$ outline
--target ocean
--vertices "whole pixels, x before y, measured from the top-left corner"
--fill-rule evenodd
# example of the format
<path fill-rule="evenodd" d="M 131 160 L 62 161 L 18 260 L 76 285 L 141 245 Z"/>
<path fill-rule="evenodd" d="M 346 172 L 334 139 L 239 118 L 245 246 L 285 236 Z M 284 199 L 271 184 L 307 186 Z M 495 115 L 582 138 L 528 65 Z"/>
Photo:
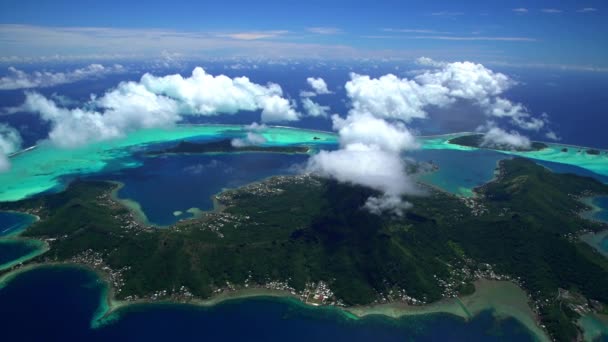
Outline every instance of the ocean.
<path fill-rule="evenodd" d="M 92 272 L 79 267 L 59 266 L 47 266 L 22 273 L 0 288 L 0 323 L 3 339 L 27 341 L 101 341 L 116 340 L 161 341 L 171 340 L 184 341 L 219 340 L 260 341 L 317 341 L 321 340 L 344 341 L 438 341 L 449 340 L 472 341 L 533 341 L 532 337 L 525 328 L 514 319 L 496 319 L 489 310 L 468 321 L 445 314 L 437 314 L 396 319 L 391 319 L 378 316 L 360 319 L 349 318 L 336 309 L 307 307 L 293 300 L 270 298 L 261 298 L 226 301 L 211 307 L 173 304 L 145 304 L 129 306 L 111 314 L 110 319 L 99 327 L 92 328 L 92 320 L 99 312 L 105 291 L 105 284 Z"/>

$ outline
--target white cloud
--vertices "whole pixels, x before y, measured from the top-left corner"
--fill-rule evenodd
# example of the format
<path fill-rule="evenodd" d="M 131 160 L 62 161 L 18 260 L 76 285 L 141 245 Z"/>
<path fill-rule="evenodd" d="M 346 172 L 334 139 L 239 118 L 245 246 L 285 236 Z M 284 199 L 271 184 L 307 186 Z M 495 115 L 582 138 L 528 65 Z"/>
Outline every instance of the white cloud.
<path fill-rule="evenodd" d="M 329 94 L 332 92 L 330 92 L 326 83 L 323 78 L 318 78 L 308 77 L 307 80 L 308 83 L 312 88 L 316 94 Z"/>
<path fill-rule="evenodd" d="M 312 33 L 314 33 L 324 35 L 332 35 L 344 33 L 341 29 L 333 27 L 310 27 L 306 29 L 306 30 Z"/>
<path fill-rule="evenodd" d="M 8 155 L 17 151 L 21 148 L 21 144 L 22 140 L 17 130 L 5 124 L 0 123 L 0 172 L 4 172 L 10 170 L 10 161 L 7 155 Z"/>
<path fill-rule="evenodd" d="M 405 172 L 405 164 L 402 158 L 398 154 L 367 146 L 363 144 L 349 144 L 338 150 L 332 151 L 322 151 L 309 159 L 307 170 L 322 176 L 332 178 L 342 182 L 370 187 L 390 196 L 400 196 L 405 193 L 415 193 L 419 192 L 414 182 Z"/>
<path fill-rule="evenodd" d="M 549 14 L 555 14 L 562 13 L 563 11 L 559 9 L 551 8 L 543 8 L 545 9 L 541 9 L 541 12 Z"/>
<path fill-rule="evenodd" d="M 515 131 L 508 132 L 500 128 L 496 127 L 491 127 L 485 134 L 483 139 L 482 146 L 493 147 L 525 148 L 529 148 L 531 144 L 530 139 L 522 135 Z"/>
<path fill-rule="evenodd" d="M 393 196 L 384 194 L 380 196 L 375 196 L 369 197 L 363 207 L 368 210 L 373 214 L 380 215 L 384 212 L 391 212 L 399 216 L 403 215 L 403 212 L 412 207 L 412 204 L 408 202 L 404 202 L 399 196 Z"/>
<path fill-rule="evenodd" d="M 379 78 L 370 78 L 369 76 L 356 74 L 351 75 L 351 80 L 346 83 L 345 88 L 348 96 L 351 100 L 353 108 L 352 111 L 358 113 L 370 113 L 377 117 L 400 120 L 405 122 L 409 122 L 413 119 L 418 118 L 426 118 L 427 115 L 423 108 L 430 104 L 441 105 L 447 104 L 451 101 L 447 96 L 445 87 L 434 85 L 424 86 L 413 80 L 405 79 L 400 79 L 396 76 L 391 74 L 385 75 Z"/>
<path fill-rule="evenodd" d="M 430 58 L 426 57 L 420 57 L 415 60 L 415 64 L 428 67 L 432 67 L 436 68 L 444 66 L 446 63 L 444 62 L 436 61 Z"/>
<path fill-rule="evenodd" d="M 308 77 L 307 82 L 313 90 L 311 91 L 301 91 L 300 95 L 303 107 L 305 111 L 308 116 L 317 117 L 326 117 L 330 111 L 330 107 L 321 105 L 311 100 L 310 98 L 318 95 L 329 94 L 333 93 L 329 90 L 325 81 L 321 78 Z"/>
<path fill-rule="evenodd" d="M 232 114 L 242 111 L 262 110 L 261 119 L 265 122 L 288 121 L 298 120 L 299 116 L 288 100 L 282 97 L 282 90 L 279 85 L 270 83 L 264 86 L 252 82 L 246 77 L 230 78 L 222 75 L 218 76 L 209 75 L 201 68 L 195 68 L 191 77 L 185 78 L 178 74 L 158 77 L 146 73 L 139 82 L 124 82 L 98 98 L 94 97 L 82 108 L 69 109 L 58 106 L 55 102 L 37 93 L 27 93 L 25 103 L 18 109 L 41 114 L 42 118 L 50 122 L 52 127 L 48 138 L 58 146 L 67 147 L 79 146 L 89 142 L 117 138 L 131 131 L 144 128 L 167 127 L 176 123 L 185 115 L 207 115 Z"/>
<path fill-rule="evenodd" d="M 330 107 L 321 105 L 313 101 L 308 97 L 304 97 L 302 100 L 302 105 L 306 114 L 306 115 L 314 117 L 327 117 L 328 114 L 330 110 Z"/>
<path fill-rule="evenodd" d="M 315 57 L 322 56 L 331 58 L 366 55 L 378 55 L 377 51 L 361 49 L 346 45 L 334 44 L 321 44 L 314 42 L 306 42 L 284 30 L 236 32 L 189 31 L 152 28 L 65 27 L 0 24 L 0 39 L 2 46 L 0 53 L 0 60 L 14 61 L 35 60 L 57 60 L 91 58 L 96 61 L 100 58 L 123 59 L 143 59 L 158 55 L 166 50 L 196 58 L 220 56 L 224 57 L 239 56 L 270 58 L 299 57 L 304 56 Z M 66 55 L 66 51 L 73 51 L 71 55 Z M 126 49 L 129 53 L 125 54 Z"/>
<path fill-rule="evenodd" d="M 353 113 L 344 120 L 337 115 L 332 116 L 334 130 L 338 131 L 341 146 L 347 146 L 360 143 L 370 147 L 370 148 L 399 153 L 400 151 L 417 148 L 418 145 L 414 136 L 403 123 L 397 122 L 392 124 L 382 119 L 375 117 L 368 113 Z"/>
<path fill-rule="evenodd" d="M 515 8 L 511 11 L 522 14 L 527 13 L 530 11 L 526 8 Z"/>
<path fill-rule="evenodd" d="M 260 99 L 262 105 L 262 109 L 261 120 L 264 122 L 274 122 L 291 121 L 295 121 L 299 120 L 299 113 L 294 110 L 291 103 L 286 99 L 278 95 L 273 95 L 269 97 L 264 97 Z"/>
<path fill-rule="evenodd" d="M 554 131 L 550 130 L 545 135 L 545 137 L 549 139 L 554 141 L 558 141 L 561 140 L 561 136 L 560 138 Z"/>
<path fill-rule="evenodd" d="M 270 31 L 255 31 L 243 32 L 220 34 L 216 35 L 219 37 L 225 37 L 238 40 L 256 40 L 263 39 L 274 38 L 290 33 L 286 30 L 272 30 Z"/>
<path fill-rule="evenodd" d="M 257 132 L 265 130 L 268 128 L 267 125 L 263 124 L 259 124 L 256 122 L 254 122 L 249 125 L 246 126 L 246 129 L 250 131 L 254 131 Z"/>
<path fill-rule="evenodd" d="M 112 66 L 104 66 L 100 64 L 91 64 L 85 67 L 63 72 L 34 71 L 29 73 L 12 67 L 8 67 L 9 75 L 0 78 L 0 90 L 7 90 L 35 88 L 49 87 L 62 84 L 71 83 L 86 79 L 100 77 L 107 74 L 122 72 L 125 70 L 123 66 L 116 64 Z"/>
<path fill-rule="evenodd" d="M 537 39 L 529 37 L 498 36 L 439 36 L 435 35 L 431 36 L 424 35 L 426 36 L 416 36 L 408 37 L 409 39 L 428 40 L 434 40 L 457 41 L 494 41 L 517 42 L 533 42 L 537 41 Z"/>
<path fill-rule="evenodd" d="M 381 30 L 385 32 L 404 33 L 409 33 L 430 34 L 448 34 L 451 32 L 439 32 L 435 30 L 427 29 L 412 29 L 392 28 L 385 28 Z"/>
<path fill-rule="evenodd" d="M 460 16 L 465 14 L 463 12 L 445 11 L 440 11 L 438 12 L 434 12 L 430 14 L 433 16 L 443 16 L 447 17 Z"/>
<path fill-rule="evenodd" d="M 488 123 L 480 129 L 486 133 L 483 143 L 487 146 L 507 146 L 513 148 L 530 147 L 530 140 L 516 131 L 507 132 L 496 125 L 491 119 L 509 119 L 511 123 L 523 129 L 540 130 L 548 120 L 545 114 L 539 118 L 533 117 L 523 105 L 501 97 L 515 82 L 504 74 L 495 72 L 480 64 L 468 62 L 444 63 L 421 57 L 416 63 L 431 68 L 420 72 L 412 79 L 402 78 L 390 74 L 375 78 L 365 75 L 351 74 L 351 80 L 346 83 L 345 88 L 351 107 L 346 118 L 332 116 L 334 130 L 339 133 L 340 149 L 335 151 L 323 151 L 310 159 L 307 167 L 309 171 L 347 183 L 363 185 L 379 191 L 382 195 L 369 198 L 364 207 L 374 213 L 389 212 L 400 213 L 410 205 L 402 200 L 403 195 L 420 193 L 412 179 L 406 172 L 400 152 L 417 147 L 416 139 L 406 125 L 413 120 L 428 118 L 427 108 L 432 107 L 448 107 L 459 101 L 465 101 L 477 106 L 487 115 Z"/>
<path fill-rule="evenodd" d="M 493 99 L 486 99 L 481 102 L 481 106 L 485 108 L 488 115 L 499 118 L 510 118 L 512 123 L 513 124 L 523 129 L 538 131 L 545 126 L 547 118 L 544 115 L 541 119 L 532 117 L 526 108 L 521 103 L 515 103 L 503 98 L 497 97 Z"/>
<path fill-rule="evenodd" d="M 452 63 L 445 63 L 440 69 L 426 72 L 416 77 L 416 81 L 423 85 L 431 85 L 440 86 L 446 91 L 449 96 L 459 98 L 470 100 L 480 100 L 491 96 L 495 96 L 502 93 L 515 84 L 509 77 L 501 73 L 494 72 L 480 64 L 469 62 L 454 62 Z"/>
<path fill-rule="evenodd" d="M 413 81 L 401 80 L 392 75 L 377 79 L 351 73 L 351 80 L 345 85 L 352 107 L 345 119 L 337 115 L 332 116 L 333 128 L 339 133 L 340 149 L 335 151 L 322 151 L 310 158 L 307 167 L 308 171 L 346 183 L 362 185 L 380 191 L 383 195 L 369 198 L 364 208 L 374 213 L 389 212 L 399 214 L 411 205 L 401 199 L 404 194 L 421 194 L 415 183 L 407 173 L 403 159 L 400 154 L 404 150 L 418 147 L 414 138 L 403 122 L 408 122 L 418 114 L 412 107 L 421 110 L 421 101 L 408 102 L 414 95 L 408 94 L 408 89 L 419 86 Z M 391 123 L 385 119 L 399 120 Z"/>
<path fill-rule="evenodd" d="M 584 7 L 586 8 L 582 8 L 576 11 L 580 13 L 585 13 L 596 12 L 597 10 L 596 8 L 588 7 Z"/>
<path fill-rule="evenodd" d="M 248 132 L 245 138 L 237 138 L 232 140 L 231 142 L 232 146 L 236 147 L 240 147 L 256 145 L 261 145 L 267 142 L 266 138 L 265 138 L 260 134 L 252 132 Z"/>
<path fill-rule="evenodd" d="M 101 98 L 92 100 L 91 106 L 96 106 L 101 110 L 92 110 L 80 108 L 70 109 L 60 107 L 53 101 L 38 93 L 26 93 L 26 100 L 21 109 L 25 111 L 39 113 L 44 120 L 51 122 L 51 129 L 49 133 L 49 140 L 58 146 L 67 148 L 85 145 L 91 142 L 112 139 L 123 136 L 128 132 L 144 128 L 163 127 L 168 127 L 181 119 L 176 102 L 169 98 L 151 93 L 140 84 L 129 82 L 122 83 L 115 89 L 107 93 Z"/>

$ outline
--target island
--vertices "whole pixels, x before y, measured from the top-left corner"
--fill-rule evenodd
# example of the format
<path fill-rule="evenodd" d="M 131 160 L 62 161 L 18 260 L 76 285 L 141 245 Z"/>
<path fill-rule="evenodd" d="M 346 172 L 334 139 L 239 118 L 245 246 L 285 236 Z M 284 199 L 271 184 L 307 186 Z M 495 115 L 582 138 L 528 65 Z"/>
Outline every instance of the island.
<path fill-rule="evenodd" d="M 500 145 L 484 146 L 483 142 L 484 134 L 472 134 L 470 135 L 465 135 L 454 138 L 447 141 L 452 144 L 469 147 L 479 148 L 483 148 L 485 147 L 498 150 L 517 151 L 523 152 L 530 151 L 538 151 L 544 149 L 549 146 L 541 142 L 532 142 L 529 148 L 521 147 L 506 146 Z"/>
<path fill-rule="evenodd" d="M 259 145 L 251 145 L 235 146 L 231 139 L 224 139 L 220 140 L 200 142 L 181 141 L 176 145 L 159 150 L 155 150 L 147 152 L 148 155 L 198 153 L 223 153 L 246 152 L 284 153 L 308 153 L 310 148 L 308 146 L 298 145 L 273 146 Z"/>
<path fill-rule="evenodd" d="M 496 179 L 476 189 L 473 197 L 459 197 L 428 187 L 425 196 L 407 197 L 414 206 L 402 216 L 378 216 L 361 209 L 367 198 L 378 193 L 372 190 L 305 174 L 275 177 L 217 194 L 218 209 L 162 229 L 147 226 L 111 195 L 117 183 L 75 180 L 62 192 L 45 194 L 14 202 L 0 203 L 0 210 L 15 210 L 41 217 L 21 234 L 25 238 L 38 239 L 48 244 L 48 251 L 26 262 L 24 266 L 67 263 L 85 265 L 101 273 L 111 286 L 110 298 L 126 303 L 157 301 L 196 303 L 237 294 L 264 290 L 295 297 L 310 305 L 333 305 L 358 314 L 389 312 L 400 314 L 446 311 L 438 306 L 465 304 L 490 281 L 506 281 L 526 292 L 531 325 L 555 340 L 570 341 L 581 334 L 576 322 L 586 314 L 608 315 L 608 260 L 578 238 L 584 232 L 598 232 L 608 228 L 605 224 L 584 219 L 579 213 L 590 209 L 579 199 L 608 193 L 608 186 L 593 179 L 569 174 L 556 174 L 527 159 L 515 158 L 499 162 Z M 2 273 L 19 270 L 15 267 Z"/>

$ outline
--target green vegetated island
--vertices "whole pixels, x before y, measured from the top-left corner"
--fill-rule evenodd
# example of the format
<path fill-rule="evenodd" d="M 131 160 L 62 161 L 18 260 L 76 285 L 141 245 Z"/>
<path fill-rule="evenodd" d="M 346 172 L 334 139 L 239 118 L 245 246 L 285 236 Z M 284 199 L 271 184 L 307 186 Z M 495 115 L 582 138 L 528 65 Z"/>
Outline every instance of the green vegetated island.
<path fill-rule="evenodd" d="M 194 153 L 224 153 L 247 152 L 281 153 L 308 153 L 310 148 L 306 146 L 300 145 L 271 146 L 261 145 L 245 145 L 241 146 L 235 145 L 231 139 L 222 139 L 222 140 L 206 142 L 199 142 L 181 141 L 176 145 L 164 149 L 147 152 L 148 155 L 175 154 Z"/>
<path fill-rule="evenodd" d="M 482 148 L 486 147 L 484 144 L 484 134 L 471 134 L 469 135 L 465 135 L 451 139 L 450 138 L 449 143 L 464 146 L 478 148 Z M 529 147 L 516 147 L 515 150 L 512 146 L 492 145 L 487 147 L 492 149 L 501 150 L 513 150 L 525 152 L 526 151 L 538 151 L 548 147 L 545 143 L 539 142 L 532 142 Z"/>
<path fill-rule="evenodd" d="M 65 191 L 2 204 L 0 210 L 15 210 L 37 215 L 41 218 L 22 233 L 23 237 L 39 239 L 48 243 L 50 250 L 24 264 L 74 263 L 88 266 L 100 272 L 111 285 L 111 303 L 126 303 L 156 301 L 196 303 L 206 299 L 224 298 L 241 293 L 278 293 L 297 297 L 308 304 L 340 306 L 359 316 L 379 313 L 395 316 L 415 313 L 448 312 L 467 317 L 489 306 L 479 304 L 480 296 L 494 296 L 490 303 L 500 301 L 507 291 L 519 293 L 521 305 L 516 309 L 516 299 L 503 298 L 507 309 L 498 313 L 520 315 L 519 319 L 542 340 L 546 333 L 557 340 L 571 340 L 581 335 L 575 321 L 589 312 L 608 316 L 608 261 L 579 239 L 580 233 L 607 229 L 603 224 L 583 219 L 578 213 L 588 208 L 579 199 L 590 195 L 608 194 L 608 186 L 592 179 L 569 174 L 555 174 L 527 159 L 515 158 L 500 162 L 496 179 L 475 190 L 476 197 L 462 198 L 429 188 L 426 196 L 407 198 L 414 206 L 402 216 L 378 216 L 361 209 L 368 196 L 377 195 L 374 191 L 308 175 L 278 176 L 215 195 L 222 208 L 193 219 L 180 221 L 164 230 L 146 226 L 110 194 L 117 184 L 100 181 L 74 181 Z"/>
<path fill-rule="evenodd" d="M 507 145 L 498 145 L 494 144 L 485 146 L 484 141 L 484 134 L 467 134 L 449 140 L 448 142 L 452 144 L 469 147 L 478 148 L 485 148 L 503 151 L 516 151 L 521 152 L 540 151 L 549 147 L 550 146 L 542 142 L 532 141 L 529 147 L 514 147 Z M 591 155 L 602 155 L 602 150 L 588 148 L 590 149 L 584 149 L 584 153 Z M 561 152 L 568 152 L 568 147 L 563 147 Z M 578 148 L 582 153 L 582 148 Z M 573 149 L 578 147 L 572 146 Z"/>

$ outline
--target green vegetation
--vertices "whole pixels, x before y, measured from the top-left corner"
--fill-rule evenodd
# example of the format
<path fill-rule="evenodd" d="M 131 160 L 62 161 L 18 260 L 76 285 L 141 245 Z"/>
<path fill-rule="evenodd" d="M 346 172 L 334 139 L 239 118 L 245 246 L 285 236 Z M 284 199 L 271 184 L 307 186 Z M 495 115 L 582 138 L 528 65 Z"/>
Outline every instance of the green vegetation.
<path fill-rule="evenodd" d="M 51 239 L 51 249 L 36 261 L 66 261 L 86 263 L 101 269 L 107 265 L 118 299 L 151 298 L 184 298 L 187 294 L 206 299 L 219 289 L 244 286 L 261 286 L 277 280 L 298 291 L 304 290 L 308 284 L 321 281 L 328 284 L 337 299 L 347 305 L 412 298 L 429 303 L 445 296 L 471 293 L 475 276 L 512 278 L 531 294 L 542 321 L 555 339 L 570 340 L 579 333 L 574 323 L 579 314 L 558 294 L 560 288 L 579 294 L 577 298 L 608 304 L 608 262 L 576 238 L 581 230 L 599 230 L 607 227 L 583 219 L 577 214 L 586 207 L 575 198 L 583 195 L 608 193 L 608 186 L 589 178 L 566 174 L 556 174 L 528 160 L 516 159 L 501 161 L 498 179 L 476 190 L 478 197 L 466 200 L 430 189 L 427 196 L 407 198 L 414 206 L 402 217 L 378 216 L 361 209 L 367 198 L 375 193 L 371 190 L 307 176 L 282 176 L 219 194 L 217 199 L 226 207 L 220 212 L 207 213 L 199 219 L 182 221 L 167 229 L 152 229 L 135 222 L 129 211 L 111 199 L 109 194 L 115 185 L 103 182 L 73 182 L 65 192 L 0 205 L 1 209 L 36 212 L 43 218 L 24 232 L 24 236 Z"/>
<path fill-rule="evenodd" d="M 594 149 L 587 149 L 586 152 L 587 154 L 592 155 L 600 155 L 600 150 Z"/>
<path fill-rule="evenodd" d="M 474 134 L 462 136 L 449 140 L 449 143 L 457 145 L 479 148 L 483 148 L 485 147 L 494 149 L 499 150 L 505 150 L 528 151 L 536 151 L 544 149 L 549 146 L 545 144 L 540 142 L 532 142 L 529 148 L 526 148 L 507 146 L 494 145 L 490 146 L 484 146 L 483 142 L 484 134 Z"/>
<path fill-rule="evenodd" d="M 177 145 L 161 150 L 148 152 L 149 155 L 155 155 L 173 153 L 173 154 L 188 153 L 218 153 L 241 152 L 265 152 L 288 153 L 307 153 L 309 148 L 305 146 L 264 146 L 256 145 L 234 146 L 231 139 L 225 139 L 221 140 L 201 143 L 182 141 Z"/>

